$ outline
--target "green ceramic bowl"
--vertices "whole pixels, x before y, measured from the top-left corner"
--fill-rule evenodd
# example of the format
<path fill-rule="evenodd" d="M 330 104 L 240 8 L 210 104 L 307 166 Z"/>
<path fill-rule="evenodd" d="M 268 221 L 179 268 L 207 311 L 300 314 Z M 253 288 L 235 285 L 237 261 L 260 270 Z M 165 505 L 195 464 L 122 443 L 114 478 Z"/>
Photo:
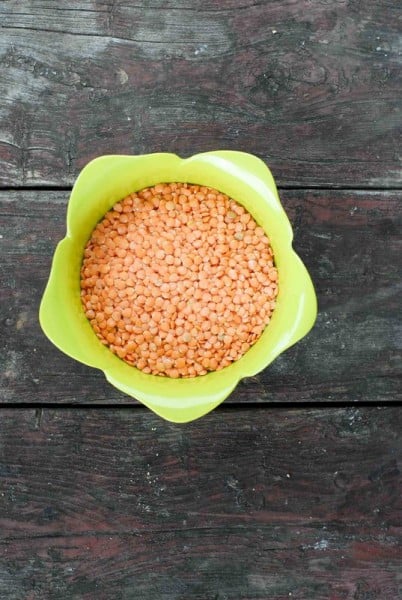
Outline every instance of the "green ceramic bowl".
<path fill-rule="evenodd" d="M 317 304 L 313 286 L 307 270 L 292 248 L 292 228 L 280 202 L 272 175 L 264 163 L 251 154 L 229 151 L 218 151 L 199 154 L 185 160 L 173 154 L 162 153 L 134 156 L 102 156 L 89 163 L 80 174 L 71 193 L 67 214 L 67 234 L 56 248 L 50 275 L 40 307 L 40 323 L 47 337 L 63 352 L 87 365 L 103 370 L 108 381 L 121 391 L 139 400 L 159 415 L 172 422 L 187 422 L 202 416 L 214 408 L 228 396 L 243 377 L 253 376 L 266 367 L 282 352 L 302 338 L 312 328 L 317 312 Z M 118 358 L 99 341 L 85 315 L 80 301 L 80 270 L 84 248 L 96 224 L 115 203 L 130 193 L 158 183 L 175 181 L 192 183 L 213 187 L 234 198 L 248 210 L 267 233 L 271 242 L 279 275 L 279 291 L 276 308 L 269 324 L 258 341 L 242 358 L 220 371 L 189 379 L 173 379 L 145 374 Z"/>

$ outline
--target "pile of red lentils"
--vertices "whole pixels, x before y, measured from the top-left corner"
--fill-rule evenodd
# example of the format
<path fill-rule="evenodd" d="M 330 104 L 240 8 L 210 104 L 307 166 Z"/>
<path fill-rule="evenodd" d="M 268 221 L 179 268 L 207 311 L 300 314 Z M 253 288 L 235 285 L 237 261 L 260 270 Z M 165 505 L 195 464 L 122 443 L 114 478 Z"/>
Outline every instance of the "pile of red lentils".
<path fill-rule="evenodd" d="M 215 189 L 184 183 L 165 183 L 131 194 L 115 205 L 96 226 L 85 248 L 81 274 L 81 297 L 86 315 L 101 342 L 122 359 L 146 373 L 174 378 L 195 376 L 222 369 L 242 357 L 261 335 L 273 312 L 278 291 L 278 275 L 269 241 L 264 231 L 241 205 Z"/>

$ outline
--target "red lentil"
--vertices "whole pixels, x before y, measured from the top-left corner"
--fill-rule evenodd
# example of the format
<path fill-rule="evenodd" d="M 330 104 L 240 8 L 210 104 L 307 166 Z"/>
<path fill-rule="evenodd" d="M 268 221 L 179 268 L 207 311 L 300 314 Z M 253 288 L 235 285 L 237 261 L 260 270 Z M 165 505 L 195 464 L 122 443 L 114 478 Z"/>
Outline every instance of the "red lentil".
<path fill-rule="evenodd" d="M 242 206 L 224 194 L 210 188 L 180 183 L 167 183 L 154 186 L 129 195 L 114 206 L 96 226 L 86 246 L 81 271 L 81 298 L 86 315 L 100 341 L 123 360 L 145 372 L 174 378 L 194 376 L 221 369 L 240 358 L 257 340 L 270 320 L 278 291 L 278 275 L 271 247 L 265 232 Z"/>

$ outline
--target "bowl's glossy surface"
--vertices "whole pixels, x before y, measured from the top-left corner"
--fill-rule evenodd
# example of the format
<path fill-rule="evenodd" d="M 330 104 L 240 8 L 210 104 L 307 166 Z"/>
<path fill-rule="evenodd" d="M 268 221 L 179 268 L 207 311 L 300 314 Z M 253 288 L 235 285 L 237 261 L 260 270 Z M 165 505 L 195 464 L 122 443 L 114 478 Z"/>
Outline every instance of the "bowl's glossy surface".
<path fill-rule="evenodd" d="M 187 159 L 166 153 L 134 156 L 102 156 L 89 163 L 80 174 L 73 188 L 68 207 L 66 237 L 57 245 L 50 275 L 40 308 L 40 322 L 43 330 L 50 340 L 65 353 L 87 365 L 103 370 L 109 382 L 120 390 L 142 402 L 159 415 L 172 422 L 187 422 L 206 414 L 224 400 L 235 387 L 241 378 L 254 375 L 263 369 L 283 351 L 306 335 L 314 323 L 317 312 L 316 296 L 307 270 L 292 248 L 292 228 L 281 205 L 272 175 L 264 163 L 252 155 L 234 151 L 215 151 L 196 155 Z M 178 181 L 214 187 L 232 197 L 246 208 L 266 231 L 273 249 L 279 276 L 279 291 L 276 308 L 269 324 L 256 344 L 239 360 L 220 371 L 188 379 L 173 379 L 145 374 L 121 360 L 99 342 L 85 315 L 80 301 L 80 269 L 84 247 L 96 224 L 115 203 L 130 193 L 158 183 Z"/>

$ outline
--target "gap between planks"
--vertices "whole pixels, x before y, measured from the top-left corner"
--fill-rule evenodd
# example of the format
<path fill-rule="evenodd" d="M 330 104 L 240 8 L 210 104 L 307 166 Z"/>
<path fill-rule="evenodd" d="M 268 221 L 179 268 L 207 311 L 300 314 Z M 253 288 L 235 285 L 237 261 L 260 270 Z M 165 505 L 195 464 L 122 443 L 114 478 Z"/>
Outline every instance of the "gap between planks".
<path fill-rule="evenodd" d="M 334 186 L 309 185 L 305 186 L 296 184 L 288 184 L 286 185 L 277 185 L 278 191 L 321 191 L 358 192 L 370 192 L 375 193 L 398 192 L 402 192 L 402 187 L 400 186 L 377 187 L 365 186 L 352 186 L 332 185 Z M 27 192 L 32 191 L 41 192 L 72 192 L 72 186 L 41 185 L 37 186 L 0 186 L 0 193 L 11 192 Z"/>
<path fill-rule="evenodd" d="M 366 408 L 371 408 L 402 407 L 402 401 L 396 401 L 389 400 L 380 402 L 374 401 L 338 401 L 328 402 L 322 401 L 309 402 L 302 401 L 298 403 L 276 402 L 269 404 L 261 402 L 254 402 L 226 404 L 221 405 L 215 408 L 213 412 L 237 412 L 255 410 L 263 411 L 278 410 L 283 410 L 287 411 L 331 409 Z M 0 402 L 0 410 L 35 410 L 39 421 L 41 418 L 41 411 L 46 410 L 60 410 L 64 411 L 75 410 L 111 410 L 126 411 L 133 410 L 146 413 L 150 411 L 144 405 L 140 404 L 93 403 L 91 404 L 69 403 L 43 403 L 39 402 L 23 403 L 4 403 Z"/>

